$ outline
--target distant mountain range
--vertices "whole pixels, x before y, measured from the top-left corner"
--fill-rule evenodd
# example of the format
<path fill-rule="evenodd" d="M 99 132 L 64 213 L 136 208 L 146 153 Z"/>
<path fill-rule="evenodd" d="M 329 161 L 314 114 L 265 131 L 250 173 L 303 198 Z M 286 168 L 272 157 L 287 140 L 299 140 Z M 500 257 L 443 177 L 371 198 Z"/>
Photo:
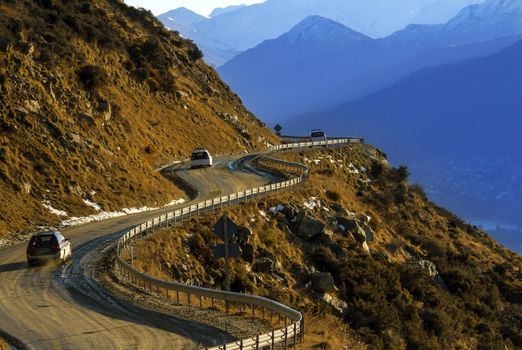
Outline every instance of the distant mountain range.
<path fill-rule="evenodd" d="M 221 75 L 242 98 L 246 105 L 268 123 L 279 122 L 294 115 L 331 108 L 335 105 L 368 95 L 394 83 L 421 68 L 456 62 L 475 57 L 486 56 L 507 47 L 522 37 L 522 15 L 520 11 L 522 0 L 490 0 L 480 5 L 475 5 L 465 8 L 445 25 L 412 25 L 383 39 L 372 39 L 361 34 L 356 40 L 349 40 L 355 35 L 353 30 L 331 20 L 316 16 L 308 17 L 287 33 L 273 40 L 266 41 L 254 48 L 240 54 L 218 69 Z M 475 28 L 470 32 L 469 27 Z"/>
<path fill-rule="evenodd" d="M 522 40 L 503 50 L 488 57 L 469 60 L 459 63 L 423 69 L 411 75 L 390 87 L 379 92 L 321 113 L 315 113 L 292 120 L 286 125 L 294 130 L 306 131 L 318 125 L 318 119 L 325 130 L 331 130 L 340 135 L 354 134 L 365 135 L 368 141 L 389 150 L 393 160 L 405 161 L 422 159 L 427 156 L 458 155 L 486 155 L 511 153 L 522 148 L 522 139 L 514 130 L 522 130 L 522 120 L 519 115 L 522 108 L 521 88 L 522 84 Z"/>
<path fill-rule="evenodd" d="M 231 7 L 223 9 L 217 9 L 207 18 L 197 15 L 188 16 L 185 9 L 179 9 L 160 15 L 159 19 L 168 27 L 195 41 L 203 49 L 207 62 L 216 66 L 222 65 L 239 52 L 252 48 L 266 40 L 275 38 L 287 32 L 299 22 L 312 15 L 318 15 L 333 20 L 371 37 L 383 37 L 403 28 L 410 23 L 432 24 L 446 22 L 466 5 L 482 2 L 484 0 L 403 0 L 399 1 L 391 0 L 371 1 L 349 0 L 269 0 L 263 3 L 247 6 Z M 193 17 L 199 20 L 192 21 Z"/>

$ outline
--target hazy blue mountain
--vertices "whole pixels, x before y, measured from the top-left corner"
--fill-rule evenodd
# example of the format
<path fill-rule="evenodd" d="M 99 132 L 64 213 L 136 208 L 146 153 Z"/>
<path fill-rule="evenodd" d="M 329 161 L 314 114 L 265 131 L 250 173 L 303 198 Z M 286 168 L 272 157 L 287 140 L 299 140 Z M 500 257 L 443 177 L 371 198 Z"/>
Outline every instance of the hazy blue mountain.
<path fill-rule="evenodd" d="M 195 23 L 177 17 L 161 15 L 159 17 L 168 27 L 178 31 L 209 51 L 216 50 L 230 52 L 240 52 L 254 47 L 265 40 L 276 38 L 287 32 L 297 24 L 309 16 L 316 15 L 331 19 L 366 35 L 373 37 L 383 37 L 405 27 L 416 19 L 421 20 L 425 19 L 431 23 L 435 20 L 446 21 L 452 17 L 460 8 L 471 3 L 479 3 L 484 0 L 389 0 L 371 1 L 349 0 L 269 0 L 263 3 L 235 8 L 217 9 L 210 18 Z M 437 14 L 430 17 L 429 14 L 436 9 Z M 207 63 L 218 64 L 210 61 L 207 57 Z M 187 24 L 192 30 L 186 30 Z M 211 46 L 216 42 L 218 47 Z M 169 17 L 175 21 L 168 21 Z"/>
<path fill-rule="evenodd" d="M 209 17 L 213 18 L 214 17 L 227 13 L 232 12 L 241 8 L 245 7 L 247 5 L 241 4 L 243 5 L 234 5 L 228 6 L 224 8 L 217 8 L 213 10 Z"/>
<path fill-rule="evenodd" d="M 333 81 L 337 81 L 340 75 L 347 77 L 357 74 L 380 61 L 379 51 L 373 39 L 350 29 L 341 24 L 319 16 L 311 16 L 302 21 L 290 31 L 276 39 L 266 41 L 254 48 L 240 54 L 217 70 L 234 91 L 238 92 L 248 107 L 267 120 L 289 116 L 314 107 L 321 101 L 320 91 L 329 91 Z"/>
<path fill-rule="evenodd" d="M 403 30 L 382 39 L 372 39 L 356 32 L 340 24 L 318 16 L 311 16 L 300 23 L 289 32 L 273 40 L 268 40 L 257 46 L 238 55 L 218 69 L 222 77 L 242 98 L 245 104 L 265 121 L 271 123 L 280 122 L 294 115 L 328 108 L 353 99 L 359 98 L 388 86 L 409 74 L 424 67 L 456 62 L 475 57 L 486 56 L 505 48 L 519 39 L 518 35 L 503 36 L 495 39 L 468 44 L 453 45 L 440 40 L 440 33 L 444 31 L 446 25 L 410 25 Z"/>
<path fill-rule="evenodd" d="M 521 87 L 522 83 L 522 40 L 491 56 L 457 63 L 424 69 L 411 75 L 392 86 L 369 96 L 346 104 L 331 110 L 306 116 L 285 125 L 296 131 L 306 131 L 320 120 L 324 128 L 343 135 L 350 134 L 365 135 L 369 142 L 376 144 L 390 151 L 392 159 L 403 161 L 419 160 L 429 156 L 462 155 L 510 154 L 522 148 L 522 140 L 515 130 L 522 130 L 522 119 L 519 114 L 522 109 Z"/>
<path fill-rule="evenodd" d="M 489 230 L 497 239 L 520 252 L 520 235 L 522 231 L 522 202 L 519 197 L 522 193 L 522 139 L 519 134 L 522 129 L 522 89 L 522 40 L 490 56 L 447 65 L 423 69 L 411 75 L 390 87 L 371 95 L 330 110 L 301 117 L 282 125 L 284 133 L 303 134 L 314 128 L 321 127 L 330 135 L 351 135 L 364 136 L 368 142 L 387 150 L 389 158 L 396 164 L 408 164 L 413 175 L 412 180 L 422 183 L 431 199 Z"/>

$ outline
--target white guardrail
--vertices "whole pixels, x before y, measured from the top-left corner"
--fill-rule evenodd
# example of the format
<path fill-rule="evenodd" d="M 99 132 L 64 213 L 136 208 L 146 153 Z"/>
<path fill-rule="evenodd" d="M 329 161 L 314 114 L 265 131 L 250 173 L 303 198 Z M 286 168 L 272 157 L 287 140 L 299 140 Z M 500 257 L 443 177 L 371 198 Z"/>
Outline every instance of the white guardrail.
<path fill-rule="evenodd" d="M 274 349 L 277 344 L 284 344 L 285 350 L 290 343 L 295 349 L 297 342 L 302 342 L 304 335 L 304 319 L 300 312 L 275 301 L 262 297 L 251 295 L 192 286 L 179 283 L 161 280 L 147 275 L 137 270 L 122 257 L 122 252 L 136 239 L 161 228 L 166 228 L 191 217 L 202 213 L 237 204 L 254 198 L 300 185 L 307 179 L 308 169 L 305 165 L 288 162 L 268 157 L 271 153 L 288 150 L 308 150 L 314 147 L 338 147 L 353 143 L 365 143 L 362 138 L 346 138 L 326 141 L 296 143 L 273 146 L 258 156 L 259 162 L 258 166 L 262 167 L 264 162 L 272 163 L 277 170 L 282 168 L 298 170 L 302 175 L 285 181 L 249 189 L 239 192 L 195 203 L 160 216 L 134 227 L 122 235 L 117 242 L 117 248 L 116 267 L 121 276 L 125 277 L 132 283 L 156 292 L 163 293 L 169 298 L 180 304 L 180 296 L 186 296 L 185 300 L 191 305 L 191 296 L 199 298 L 199 306 L 203 307 L 204 297 L 214 307 L 216 301 L 222 301 L 227 311 L 230 305 L 239 305 L 243 311 L 244 306 L 250 307 L 255 317 L 257 308 L 264 318 L 267 313 L 272 320 L 275 315 L 279 323 L 285 326 L 250 338 L 242 339 L 225 344 L 204 348 L 210 350 Z"/>

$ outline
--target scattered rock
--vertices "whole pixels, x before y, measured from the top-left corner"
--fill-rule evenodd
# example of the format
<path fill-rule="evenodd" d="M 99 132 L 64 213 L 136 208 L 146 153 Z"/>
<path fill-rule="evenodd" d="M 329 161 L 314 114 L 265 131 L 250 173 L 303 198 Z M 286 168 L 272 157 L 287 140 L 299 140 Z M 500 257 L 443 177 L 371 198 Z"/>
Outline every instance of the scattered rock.
<path fill-rule="evenodd" d="M 83 112 L 78 112 L 77 115 L 77 117 L 81 120 L 86 122 L 90 124 L 94 124 L 95 122 L 95 121 L 94 117 L 90 114 Z"/>
<path fill-rule="evenodd" d="M 97 111 L 104 122 L 108 122 L 111 120 L 112 116 L 112 109 L 110 104 L 109 101 L 103 100 L 105 101 L 100 102 L 98 106 Z"/>
<path fill-rule="evenodd" d="M 30 56 L 34 53 L 35 49 L 34 45 L 31 43 L 27 43 L 23 42 L 18 44 L 19 51 L 24 54 Z"/>
<path fill-rule="evenodd" d="M 315 237 L 323 233 L 325 226 L 322 222 L 318 220 L 311 215 L 307 213 L 300 222 L 297 228 L 297 234 L 302 237 L 306 239 L 310 239 Z"/>
<path fill-rule="evenodd" d="M 335 286 L 334 281 L 330 273 L 320 272 L 316 272 L 312 274 L 311 275 L 311 276 L 312 287 L 315 291 L 327 293 L 325 292 L 332 292 L 337 291 L 337 287 Z"/>
<path fill-rule="evenodd" d="M 176 91 L 176 96 L 179 98 L 185 99 L 186 98 L 190 95 L 189 94 L 183 91 L 179 90 Z"/>
<path fill-rule="evenodd" d="M 25 109 L 35 114 L 40 112 L 41 107 L 39 102 L 35 100 L 27 100 L 29 101 L 25 101 L 24 108 L 25 106 Z"/>
<path fill-rule="evenodd" d="M 357 221 L 355 219 L 342 217 L 343 216 L 337 216 L 336 219 L 339 225 L 343 226 L 345 229 L 345 231 L 350 231 L 350 232 L 355 229 L 358 225 Z"/>
<path fill-rule="evenodd" d="M 30 183 L 24 182 L 22 186 L 22 189 L 25 194 L 30 194 L 31 192 L 32 187 Z"/>
<path fill-rule="evenodd" d="M 327 304 L 333 307 L 333 308 L 339 315 L 343 315 L 345 311 L 348 307 L 348 304 L 344 301 L 338 298 L 337 297 L 327 293 L 325 293 L 322 297 L 321 299 Z"/>
<path fill-rule="evenodd" d="M 366 241 L 364 241 L 361 246 L 363 250 L 369 254 L 370 254 L 370 250 L 368 245 Z"/>
<path fill-rule="evenodd" d="M 251 238 L 253 234 L 251 229 L 245 226 L 239 226 L 236 234 L 237 240 L 237 241 L 240 245 L 244 245 L 249 243 L 250 241 L 250 236 Z"/>
<path fill-rule="evenodd" d="M 269 258 L 265 257 L 261 257 L 263 258 L 258 258 L 255 263 L 254 270 L 261 273 L 271 273 L 274 271 L 274 267 L 275 265 L 273 260 Z"/>
<path fill-rule="evenodd" d="M 439 274 L 437 270 L 436 265 L 432 262 L 428 260 L 422 259 L 418 259 L 420 260 L 415 260 L 415 263 L 421 267 L 430 277 L 435 283 L 440 285 L 444 287 L 446 287 L 444 282 L 442 278 Z"/>

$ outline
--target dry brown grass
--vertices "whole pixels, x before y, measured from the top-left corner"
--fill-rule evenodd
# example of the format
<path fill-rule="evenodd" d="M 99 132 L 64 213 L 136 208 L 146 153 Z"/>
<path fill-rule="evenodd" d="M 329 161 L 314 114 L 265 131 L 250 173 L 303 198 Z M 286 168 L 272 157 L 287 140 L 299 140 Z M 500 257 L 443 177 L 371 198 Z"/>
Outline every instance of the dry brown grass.
<path fill-rule="evenodd" d="M 369 349 L 367 345 L 350 331 L 346 325 L 339 319 L 330 315 L 324 315 L 320 316 L 313 316 L 305 317 L 306 325 L 306 335 L 303 344 L 299 346 L 300 349 L 307 350 L 365 350 Z"/>
<path fill-rule="evenodd" d="M 91 214 L 95 211 L 84 204 L 83 198 L 102 204 L 104 211 L 136 206 L 159 206 L 183 195 L 181 191 L 154 171 L 155 167 L 177 159 L 185 159 L 196 146 L 205 146 L 213 153 L 229 153 L 265 147 L 265 141 L 276 142 L 274 135 L 243 107 L 238 97 L 230 91 L 213 70 L 200 61 L 193 61 L 189 58 L 190 44 L 139 13 L 135 19 L 115 1 L 90 1 L 91 10 L 83 13 L 76 2 L 40 2 L 62 7 L 54 12 L 69 19 L 52 24 L 42 21 L 51 11 L 33 1 L 23 0 L 1 4 L 0 36 L 12 44 L 10 51 L 0 51 L 0 207 L 0 236 L 39 225 L 56 223 L 60 218 L 50 213 L 40 203 L 49 200 L 55 208 L 66 211 L 72 216 Z M 161 44 L 155 53 L 168 64 L 140 67 L 160 85 L 171 79 L 175 85 L 157 90 L 146 81 L 140 82 L 134 75 L 140 64 L 130 54 L 131 48 L 152 38 L 157 39 Z M 84 66 L 95 66 L 104 71 L 107 78 L 97 89 L 87 89 L 80 80 L 78 73 Z M 72 19 L 80 25 L 90 26 L 87 31 L 99 30 L 98 36 L 71 30 L 65 22 Z M 106 119 L 100 108 L 104 102 L 110 103 L 112 114 Z M 24 52 L 19 48 L 29 43 L 34 44 L 34 53 Z M 103 46 L 103 40 L 112 40 L 114 47 Z"/>

